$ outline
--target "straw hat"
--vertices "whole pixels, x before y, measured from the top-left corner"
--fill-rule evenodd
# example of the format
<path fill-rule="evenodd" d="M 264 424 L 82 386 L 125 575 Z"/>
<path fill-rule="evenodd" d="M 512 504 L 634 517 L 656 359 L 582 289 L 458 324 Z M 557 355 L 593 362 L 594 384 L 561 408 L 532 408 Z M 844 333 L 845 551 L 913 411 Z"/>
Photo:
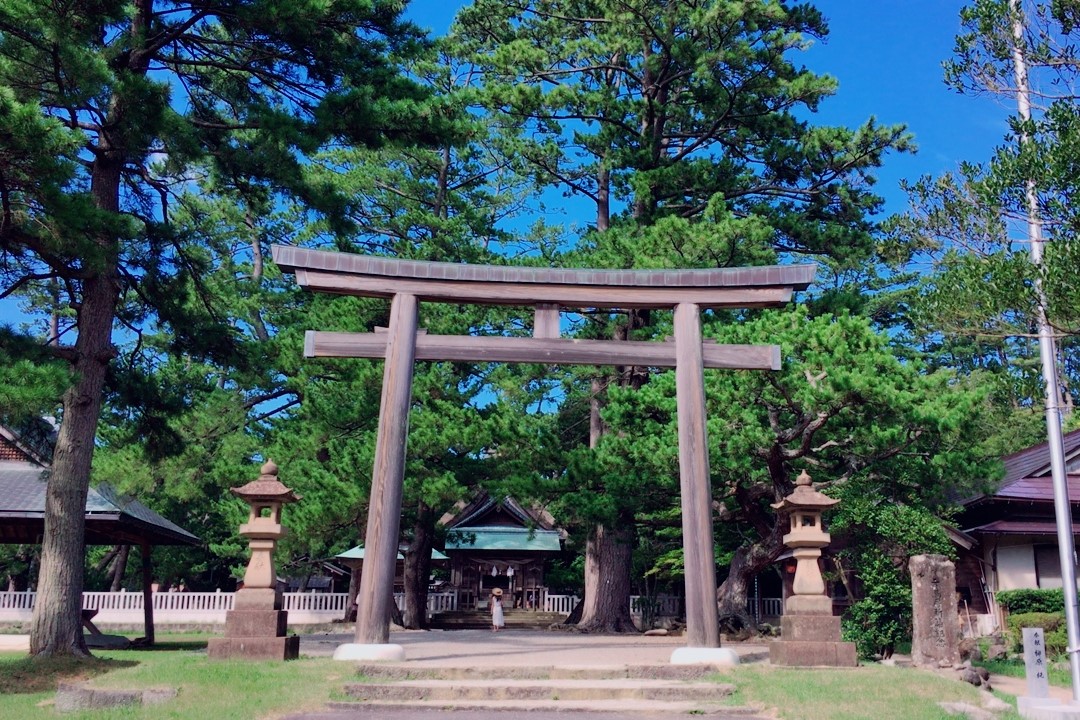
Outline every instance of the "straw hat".
<path fill-rule="evenodd" d="M 503 592 L 501 588 L 495 588 L 492 592 L 493 595 L 499 597 L 503 596 Z"/>

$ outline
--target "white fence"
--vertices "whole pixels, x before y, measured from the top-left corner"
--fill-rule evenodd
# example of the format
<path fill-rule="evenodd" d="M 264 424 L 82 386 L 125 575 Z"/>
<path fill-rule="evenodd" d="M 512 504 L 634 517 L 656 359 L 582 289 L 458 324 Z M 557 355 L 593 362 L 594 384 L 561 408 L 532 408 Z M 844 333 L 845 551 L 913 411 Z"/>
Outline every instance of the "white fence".
<path fill-rule="evenodd" d="M 636 617 L 640 617 L 644 611 L 651 612 L 652 617 L 679 617 L 681 613 L 681 598 L 676 596 L 660 595 L 654 597 L 631 595 L 630 600 L 631 614 Z M 567 614 L 571 613 L 580 600 L 577 596 L 569 595 L 549 595 L 545 597 L 544 612 Z"/>
<path fill-rule="evenodd" d="M 570 614 L 579 601 L 578 597 L 570 595 L 555 595 L 547 594 L 545 598 L 543 610 L 550 613 Z"/>
<path fill-rule="evenodd" d="M 777 618 L 783 615 L 783 598 L 758 598 L 750 597 L 747 602 L 747 610 L 755 622 L 760 622 L 766 618 Z"/>
<path fill-rule="evenodd" d="M 677 596 L 663 595 L 652 596 L 630 596 L 631 612 L 634 617 L 649 613 L 653 617 L 679 617 L 681 613 L 681 598 Z"/>
<path fill-rule="evenodd" d="M 155 622 L 162 624 L 212 624 L 225 623 L 225 613 L 233 608 L 235 592 L 157 592 L 152 595 Z M 121 591 L 117 592 L 87 592 L 83 594 L 83 609 L 97 611 L 93 622 L 102 625 L 140 625 L 143 621 L 143 593 Z M 324 623 L 344 618 L 348 593 L 308 593 L 283 593 L 283 609 L 289 611 L 289 624 L 309 624 Z M 0 623 L 24 623 L 30 620 L 36 592 L 0 592 Z M 631 596 L 631 613 L 639 617 L 646 602 L 654 603 L 653 617 L 679 616 L 681 598 L 661 595 L 653 599 Z M 454 592 L 428 594 L 428 615 L 460 609 L 459 594 Z M 579 597 L 568 595 L 546 595 L 544 612 L 569 614 L 579 601 Z M 396 593 L 394 597 L 399 609 L 404 610 L 404 594 Z"/>
<path fill-rule="evenodd" d="M 159 592 L 152 595 L 155 622 L 163 624 L 225 623 L 225 613 L 233 608 L 235 592 Z M 308 593 L 283 593 L 282 609 L 289 611 L 289 624 L 309 624 L 324 623 L 343 618 L 348 600 L 347 593 Z M 83 609 L 97 611 L 93 620 L 94 624 L 135 625 L 143 623 L 144 598 L 141 592 L 87 592 L 83 594 Z M 30 620 L 36 592 L 0 592 L 0 622 L 26 622 Z M 428 594 L 428 615 L 458 609 L 458 598 L 456 592 Z M 404 594 L 396 593 L 394 597 L 399 609 L 404 610 Z"/>

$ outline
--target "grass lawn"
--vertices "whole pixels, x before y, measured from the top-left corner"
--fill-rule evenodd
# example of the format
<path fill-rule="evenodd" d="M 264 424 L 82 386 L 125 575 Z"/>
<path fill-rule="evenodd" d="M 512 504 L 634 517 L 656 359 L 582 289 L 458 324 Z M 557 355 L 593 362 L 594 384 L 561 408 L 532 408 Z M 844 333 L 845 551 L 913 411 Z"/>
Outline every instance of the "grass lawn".
<path fill-rule="evenodd" d="M 21 653 L 0 653 L 0 718 L 31 720 L 38 718 L 105 719 L 176 719 L 249 720 L 279 717 L 290 712 L 321 709 L 350 677 L 350 666 L 327 658 L 303 659 L 286 663 L 270 662 L 209 661 L 205 654 L 206 637 L 179 638 L 166 636 L 153 650 L 97 651 L 93 660 L 84 663 L 67 660 L 34 660 Z M 178 697 L 158 705 L 59 715 L 52 706 L 58 681 L 89 680 L 96 687 L 134 689 L 163 686 L 180 688 Z"/>
<path fill-rule="evenodd" d="M 198 636 L 163 636 L 154 650 L 99 651 L 92 661 L 33 660 L 20 653 L 0 653 L 0 718 L 24 720 L 65 717 L 80 720 L 131 719 L 266 720 L 299 711 L 320 709 L 328 700 L 340 698 L 342 686 L 356 677 L 350 664 L 321 658 L 282 662 L 209 661 L 205 654 L 206 635 Z M 714 676 L 717 681 L 734 683 L 738 689 L 730 704 L 763 707 L 763 714 L 785 720 L 945 720 L 952 717 L 936 706 L 942 700 L 979 703 L 975 687 L 916 669 L 869 665 L 850 670 L 803 670 L 750 664 Z M 133 689 L 164 686 L 180 688 L 178 697 L 155 706 L 58 715 L 52 706 L 58 680 L 85 680 L 98 687 Z M 1013 713 L 1000 716 L 1000 720 L 1017 720 L 1019 716 Z"/>
<path fill-rule="evenodd" d="M 719 677 L 736 685 L 738 689 L 733 699 L 734 704 L 749 704 L 777 711 L 777 716 L 785 720 L 954 720 L 960 716 L 948 714 L 936 705 L 940 701 L 968 702 L 978 707 L 978 690 L 972 686 L 922 670 L 882 666 L 871 664 L 850 670 L 776 668 L 768 665 L 748 665 L 735 668 Z M 999 720 L 1019 720 L 1019 715 L 1015 711 L 998 716 Z M 1010 696 L 998 696 L 1009 702 L 1014 702 Z"/>

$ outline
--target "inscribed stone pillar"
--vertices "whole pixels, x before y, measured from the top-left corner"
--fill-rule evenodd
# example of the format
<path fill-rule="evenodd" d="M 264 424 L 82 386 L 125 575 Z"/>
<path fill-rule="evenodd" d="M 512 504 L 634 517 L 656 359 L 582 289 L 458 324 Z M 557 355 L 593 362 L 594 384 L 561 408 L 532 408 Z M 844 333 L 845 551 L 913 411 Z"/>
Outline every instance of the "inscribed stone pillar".
<path fill-rule="evenodd" d="M 959 621 L 956 596 L 955 565 L 943 555 L 917 555 L 910 559 L 909 564 L 912 586 L 913 618 L 912 661 L 914 665 L 933 666 L 949 666 L 960 663 L 959 642 Z"/>

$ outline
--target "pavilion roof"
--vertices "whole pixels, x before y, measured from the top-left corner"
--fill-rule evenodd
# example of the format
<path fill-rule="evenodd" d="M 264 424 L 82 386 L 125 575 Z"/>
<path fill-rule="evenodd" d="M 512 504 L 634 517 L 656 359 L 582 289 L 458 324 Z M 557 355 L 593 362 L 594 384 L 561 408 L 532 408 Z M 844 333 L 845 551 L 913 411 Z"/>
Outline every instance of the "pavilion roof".
<path fill-rule="evenodd" d="M 445 545 L 446 551 L 459 550 L 486 551 L 557 552 L 561 550 L 561 540 L 559 531 L 520 527 L 503 527 L 495 526 L 475 527 L 457 526 L 447 532 Z"/>
<path fill-rule="evenodd" d="M 130 496 L 123 495 L 107 484 L 89 489 L 85 509 L 86 531 L 86 545 L 104 544 L 198 545 L 202 542 L 198 537 L 158 514 Z M 44 527 L 45 502 L 48 470 L 21 462 L 0 461 L 0 543 L 39 543 Z"/>
<path fill-rule="evenodd" d="M 363 560 L 365 556 L 365 549 L 362 545 L 358 545 L 350 549 L 334 556 L 336 559 L 349 560 Z M 438 550 L 433 548 L 431 552 L 431 559 L 435 561 L 439 561 L 448 560 L 447 556 Z M 404 560 L 403 552 L 399 551 L 397 555 L 397 560 Z"/>

